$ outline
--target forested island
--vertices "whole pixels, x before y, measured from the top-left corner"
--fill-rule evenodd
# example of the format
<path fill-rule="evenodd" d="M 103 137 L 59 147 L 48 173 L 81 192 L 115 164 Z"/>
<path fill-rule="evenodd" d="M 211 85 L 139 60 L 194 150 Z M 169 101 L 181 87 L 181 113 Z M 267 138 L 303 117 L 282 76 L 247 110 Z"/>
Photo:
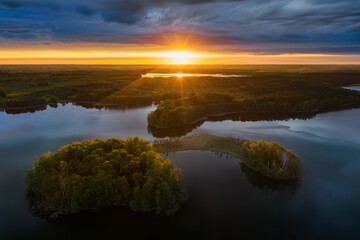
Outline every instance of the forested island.
<path fill-rule="evenodd" d="M 294 180 L 299 179 L 302 175 L 303 171 L 300 158 L 291 151 L 274 142 L 260 141 L 247 141 L 239 138 L 229 137 L 223 137 L 208 135 L 196 135 L 179 138 L 158 140 L 154 141 L 155 150 L 161 153 L 164 153 L 188 150 L 203 150 L 229 154 L 240 158 L 242 162 L 249 168 L 262 174 L 272 179 L 279 180 Z"/>
<path fill-rule="evenodd" d="M 134 108 L 154 104 L 159 104 L 159 110 L 150 119 L 149 123 L 161 127 L 167 127 L 204 119 L 211 115 L 223 114 L 234 111 L 259 112 L 283 112 L 314 111 L 321 108 L 360 104 L 360 93 L 341 87 L 351 85 L 360 84 L 360 68 L 356 66 L 288 66 L 264 65 L 244 66 L 240 65 L 226 66 L 154 66 L 150 65 L 142 66 L 45 66 L 0 66 L 0 110 L 12 113 L 30 112 L 44 109 L 48 105 L 55 107 L 60 103 L 72 103 L 86 107 L 100 108 L 104 107 L 121 109 L 126 108 Z M 175 73 L 224 74 L 231 77 L 219 78 L 209 76 L 203 77 L 195 77 L 143 78 L 142 75 L 155 72 L 162 73 Z M 185 115 L 174 123 L 172 117 L 181 114 Z M 247 77 L 233 77 L 236 74 Z"/>
<path fill-rule="evenodd" d="M 290 96 L 285 100 L 278 96 L 260 97 L 249 97 L 238 99 L 226 94 L 207 93 L 199 94 L 193 93 L 183 99 L 167 100 L 158 105 L 157 109 L 148 114 L 147 118 L 149 126 L 160 128 L 172 128 L 181 126 L 195 124 L 207 120 L 211 117 L 217 117 L 237 113 L 251 114 L 258 113 L 260 114 L 269 113 L 279 114 L 284 113 L 292 113 L 296 114 L 300 113 L 313 112 L 315 113 L 327 108 L 343 107 L 358 104 L 360 105 L 360 93 L 353 91 L 349 92 L 344 89 L 325 89 L 322 91 L 329 91 L 327 95 L 321 96 L 308 97 L 306 92 L 298 96 Z"/>
<path fill-rule="evenodd" d="M 105 140 L 97 139 L 78 142 L 62 147 L 55 153 L 44 153 L 39 160 L 34 159 L 34 167 L 27 171 L 25 180 L 32 211 L 39 215 L 55 218 L 61 215 L 77 213 L 81 211 L 94 210 L 106 207 L 117 206 L 128 207 L 135 211 L 150 212 L 161 215 L 169 215 L 177 211 L 187 198 L 187 194 L 180 180 L 180 170 L 175 168 L 172 161 L 163 159 L 158 153 L 154 152 L 151 144 L 143 139 L 137 137 L 124 140 L 115 138 Z"/>
<path fill-rule="evenodd" d="M 76 142 L 61 148 L 55 153 L 48 152 L 42 155 L 39 160 L 35 157 L 34 168 L 27 170 L 25 181 L 32 211 L 37 215 L 56 218 L 62 215 L 68 215 L 86 211 L 116 206 L 128 207 L 134 211 L 150 212 L 161 215 L 169 215 L 177 211 L 187 199 L 187 194 L 181 182 L 180 170 L 175 168 L 172 161 L 164 159 L 158 154 L 186 150 L 204 150 L 230 154 L 240 158 L 247 167 L 275 180 L 290 180 L 299 179 L 302 174 L 301 162 L 298 156 L 278 144 L 264 141 L 254 142 L 231 137 L 220 137 L 208 135 L 199 135 L 173 139 L 154 140 L 154 147 L 147 141 L 138 137 L 129 137 L 125 140 L 114 138 L 104 140 L 98 139 Z"/>

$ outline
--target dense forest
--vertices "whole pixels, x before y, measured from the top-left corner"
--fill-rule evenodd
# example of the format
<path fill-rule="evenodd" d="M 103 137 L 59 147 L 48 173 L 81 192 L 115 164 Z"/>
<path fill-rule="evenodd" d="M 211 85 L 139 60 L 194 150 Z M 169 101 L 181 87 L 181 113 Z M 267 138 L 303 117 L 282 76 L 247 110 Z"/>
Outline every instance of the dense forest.
<path fill-rule="evenodd" d="M 1 89 L 0 87 L 0 98 L 4 98 L 8 95 L 7 94 L 5 89 Z"/>
<path fill-rule="evenodd" d="M 148 122 L 150 126 L 161 128 L 169 128 L 192 124 L 206 120 L 210 117 L 215 116 L 219 116 L 234 113 L 291 113 L 314 112 L 318 112 L 324 109 L 333 107 L 360 104 L 360 92 L 340 88 L 328 87 L 323 87 L 320 93 L 312 95 L 305 91 L 300 95 L 294 95 L 290 94 L 286 96 L 246 97 L 237 99 L 227 94 L 206 93 L 200 94 L 192 93 L 183 99 L 169 100 L 164 101 L 158 106 L 156 110 L 148 114 Z"/>
<path fill-rule="evenodd" d="M 65 214 L 72 214 L 87 210 L 94 210 L 111 206 L 126 206 L 135 211 L 151 212 L 162 215 L 168 215 L 174 213 L 186 199 L 187 195 L 180 181 L 180 171 L 175 168 L 170 160 L 165 160 L 157 153 L 152 150 L 153 146 L 143 139 L 137 137 L 124 140 L 114 138 L 105 140 L 97 139 L 90 141 L 77 142 L 61 148 L 55 153 L 44 153 L 39 160 L 35 159 L 33 169 L 28 170 L 25 179 L 32 210 L 39 215 L 54 217 Z"/>
<path fill-rule="evenodd" d="M 156 140 L 154 144 L 156 151 L 164 153 L 188 150 L 205 150 L 220 153 L 230 154 L 240 158 L 243 164 L 254 171 L 258 172 L 272 179 L 279 180 L 290 180 L 299 179 L 302 175 L 302 168 L 301 161 L 298 156 L 291 151 L 274 142 L 260 141 L 248 141 L 238 138 L 230 137 L 223 137 L 208 135 L 194 135 L 180 138 L 171 138 L 160 140 Z"/>
<path fill-rule="evenodd" d="M 274 142 L 260 141 L 257 142 L 253 141 L 246 141 L 242 144 L 241 149 L 243 158 L 242 159 L 245 164 L 250 168 L 260 172 L 267 176 L 271 176 L 276 179 L 286 179 L 299 178 L 302 174 L 302 170 L 301 163 L 299 157 L 289 150 Z"/>
<path fill-rule="evenodd" d="M 0 110 L 19 112 L 13 110 L 23 108 L 23 111 L 31 111 L 31 107 L 35 107 L 39 110 L 44 109 L 38 106 L 55 105 L 59 103 L 74 103 L 88 107 L 112 107 L 119 108 L 143 106 L 168 100 L 174 100 L 173 106 L 178 107 L 178 100 L 184 100 L 195 94 L 199 96 L 206 94 L 217 94 L 226 98 L 219 97 L 221 101 L 233 104 L 235 109 L 243 108 L 253 111 L 261 111 L 267 109 L 279 111 L 306 110 L 342 104 L 359 103 L 359 94 L 350 90 L 345 90 L 340 87 L 360 83 L 360 68 L 356 66 L 269 66 L 262 65 L 246 66 L 198 66 L 150 66 L 64 66 L 59 65 L 55 66 L 0 66 Z M 198 77 L 142 78 L 142 74 L 151 73 L 175 73 L 237 74 L 249 76 L 241 77 L 218 78 L 212 77 Z M 194 107 L 194 103 L 186 103 L 183 108 Z M 218 106 L 223 108 L 225 104 Z"/>

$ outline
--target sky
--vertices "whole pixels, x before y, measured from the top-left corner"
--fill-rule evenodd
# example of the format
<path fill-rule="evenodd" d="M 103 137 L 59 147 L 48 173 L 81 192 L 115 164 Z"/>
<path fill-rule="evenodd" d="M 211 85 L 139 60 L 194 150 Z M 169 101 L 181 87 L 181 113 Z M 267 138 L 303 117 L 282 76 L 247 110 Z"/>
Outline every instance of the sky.
<path fill-rule="evenodd" d="M 64 64 L 160 64 L 165 63 L 236 64 L 360 64 L 360 0 L 354 0 L 141 0 L 0 0 L 0 64 Z"/>

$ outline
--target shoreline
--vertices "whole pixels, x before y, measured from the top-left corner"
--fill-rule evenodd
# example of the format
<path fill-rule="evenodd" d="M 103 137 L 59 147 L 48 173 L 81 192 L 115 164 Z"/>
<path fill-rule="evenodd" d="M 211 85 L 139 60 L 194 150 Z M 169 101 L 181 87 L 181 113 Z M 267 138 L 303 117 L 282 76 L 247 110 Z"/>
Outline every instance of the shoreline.
<path fill-rule="evenodd" d="M 188 123 L 169 127 L 164 127 L 154 124 L 148 123 L 148 125 L 159 129 L 167 129 L 186 126 L 199 123 L 203 121 L 206 121 L 213 117 L 222 117 L 234 114 L 290 114 L 313 113 L 324 113 L 333 111 L 338 109 L 350 107 L 360 108 L 360 103 L 356 102 L 345 104 L 339 104 L 334 106 L 322 108 L 318 108 L 302 111 L 257 111 L 253 112 L 249 111 L 234 111 L 216 114 L 212 114 L 198 119 Z M 127 103 L 111 104 L 113 103 L 100 104 L 96 102 L 86 101 L 70 101 L 68 102 L 53 102 L 44 104 L 40 104 L 31 106 L 19 107 L 10 107 L 6 108 L 0 107 L 0 112 L 5 112 L 14 110 L 31 109 L 40 108 L 44 108 L 56 104 L 68 104 L 70 103 L 76 105 L 85 104 L 89 104 L 91 108 L 99 108 L 114 107 L 114 109 L 122 110 L 121 106 L 127 106 L 131 107 L 133 105 L 135 109 L 137 105 L 144 105 L 137 108 L 140 108 L 146 106 L 150 106 L 154 104 L 154 102 L 147 104 L 141 104 Z"/>
<path fill-rule="evenodd" d="M 200 123 L 201 122 L 209 120 L 213 117 L 222 117 L 229 116 L 235 114 L 300 114 L 313 113 L 317 114 L 321 113 L 325 113 L 337 110 L 338 109 L 350 107 L 360 108 L 360 103 L 354 102 L 356 103 L 340 104 L 331 107 L 321 108 L 312 109 L 304 111 L 258 111 L 254 112 L 246 111 L 235 111 L 208 115 L 193 121 L 183 124 L 179 124 L 174 126 L 166 127 L 160 126 L 156 124 L 148 123 L 149 126 L 159 129 L 168 129 L 186 126 Z"/>
<path fill-rule="evenodd" d="M 87 104 L 92 108 L 112 107 L 129 106 L 133 105 L 134 106 L 139 105 L 150 106 L 155 103 L 143 104 L 125 103 L 113 104 L 109 103 L 105 104 L 98 104 L 97 102 L 85 101 L 70 101 L 68 102 L 52 102 L 44 104 L 32 105 L 33 106 L 15 107 L 0 107 L 0 112 L 4 112 L 14 110 L 20 110 L 24 109 L 24 110 L 28 109 L 41 108 L 50 106 L 56 104 L 68 104 L 70 103 L 74 105 Z"/>
<path fill-rule="evenodd" d="M 246 163 L 246 161 L 242 160 L 243 156 L 235 152 L 230 151 L 219 148 L 209 147 L 209 143 L 213 140 L 220 140 L 224 138 L 224 137 L 217 136 L 204 134 L 202 135 L 194 135 L 178 138 L 173 142 L 181 145 L 173 147 L 162 146 L 161 139 L 157 144 L 156 140 L 151 142 L 155 151 L 161 154 L 164 154 L 172 152 L 191 151 L 208 151 L 216 153 L 220 153 L 227 154 L 236 158 L 240 160 L 240 162 L 253 171 L 257 172 L 273 180 L 278 181 L 300 181 L 299 177 L 292 177 L 276 178 L 265 172 L 260 171 L 260 170 L 253 167 Z M 243 141 L 247 141 L 244 139 L 237 139 Z"/>

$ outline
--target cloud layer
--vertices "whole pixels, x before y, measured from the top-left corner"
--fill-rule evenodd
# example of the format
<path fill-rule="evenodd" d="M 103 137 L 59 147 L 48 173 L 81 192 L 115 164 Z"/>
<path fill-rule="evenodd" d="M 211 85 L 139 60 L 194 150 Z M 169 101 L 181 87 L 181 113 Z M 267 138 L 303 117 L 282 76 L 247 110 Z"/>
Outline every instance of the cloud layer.
<path fill-rule="evenodd" d="M 190 36 L 192 44 L 206 45 L 213 46 L 230 51 L 264 53 L 335 53 L 360 54 L 360 0 L 271 0 L 267 1 L 259 0 L 157 0 L 10 0 L 0 0 L 0 42 L 21 42 L 49 44 L 56 42 L 72 43 L 76 42 L 99 43 L 126 43 L 163 45 L 173 41 L 186 41 Z"/>

